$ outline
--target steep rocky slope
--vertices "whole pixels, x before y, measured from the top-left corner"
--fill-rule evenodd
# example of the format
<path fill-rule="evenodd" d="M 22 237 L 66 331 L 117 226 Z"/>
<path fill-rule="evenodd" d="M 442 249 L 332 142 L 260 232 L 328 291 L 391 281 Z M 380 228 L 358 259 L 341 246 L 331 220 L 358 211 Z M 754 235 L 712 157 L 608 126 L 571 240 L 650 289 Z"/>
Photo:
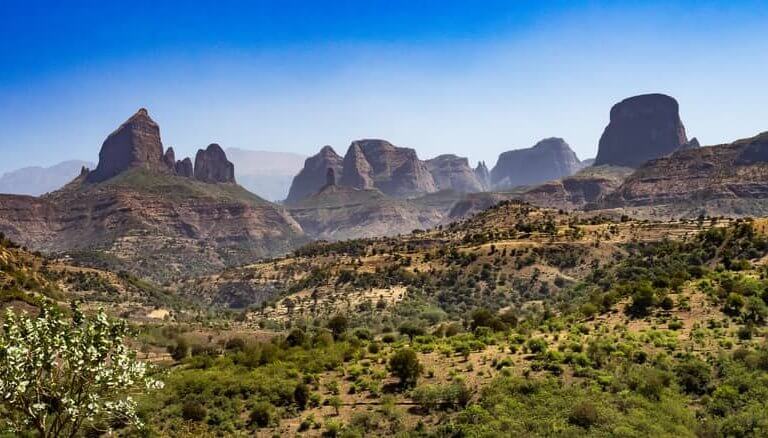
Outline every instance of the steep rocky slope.
<path fill-rule="evenodd" d="M 193 177 L 177 175 L 176 168 L 188 168 L 188 164 L 170 167 L 170 154 L 163 154 L 157 126 L 144 109 L 140 110 L 105 141 L 97 170 L 83 174 L 62 189 L 42 197 L 0 196 L 0 230 L 17 242 L 32 248 L 48 252 L 65 252 L 92 264 L 128 270 L 151 278 L 166 279 L 183 274 L 209 272 L 289 250 L 304 239 L 300 226 L 282 209 L 252 194 L 235 184 L 232 165 L 216 144 L 197 154 Z"/>
<path fill-rule="evenodd" d="M 342 157 L 338 155 L 331 146 L 325 145 L 317 154 L 310 157 L 305 160 L 304 166 L 301 170 L 293 179 L 289 193 L 286 199 L 286 203 L 294 203 L 299 201 L 318 192 L 322 188 L 325 183 L 328 169 L 333 169 L 336 176 L 341 175 L 342 171 Z"/>
<path fill-rule="evenodd" d="M 586 168 L 571 176 L 547 182 L 523 191 L 512 197 L 529 202 L 537 206 L 572 210 L 582 208 L 601 199 L 618 188 L 627 177 L 632 173 L 633 169 L 629 168 L 613 166 L 595 166 Z"/>
<path fill-rule="evenodd" d="M 518 186 L 536 184 L 574 174 L 580 169 L 580 161 L 567 143 L 562 138 L 549 138 L 540 141 L 531 148 L 508 151 L 501 154 L 491 173 L 491 182 L 494 188 L 508 188 Z"/>
<path fill-rule="evenodd" d="M 292 204 L 315 194 L 324 186 L 327 168 L 333 169 L 337 178 L 337 185 L 362 190 L 376 189 L 388 196 L 401 199 L 413 198 L 443 190 L 449 190 L 468 193 L 486 190 L 489 186 L 489 175 L 484 163 L 480 163 L 475 170 L 470 167 L 467 159 L 448 154 L 424 161 L 420 160 L 413 149 L 396 146 L 385 140 L 371 139 L 353 141 L 342 159 L 330 146 L 323 147 L 319 153 L 307 159 L 303 168 L 294 179 L 286 203 Z"/>
<path fill-rule="evenodd" d="M 661 94 L 647 94 L 628 98 L 614 105 L 610 112 L 610 120 L 601 137 L 595 162 L 596 165 L 610 165 L 630 167 L 638 167 L 648 160 L 665 156 L 682 148 L 693 148 L 699 144 L 694 138 L 689 144 L 684 126 L 680 118 L 678 102 L 674 98 Z"/>
<path fill-rule="evenodd" d="M 408 148 L 397 147 L 384 140 L 374 139 L 368 139 L 352 142 L 344 159 L 341 180 L 341 185 L 361 189 L 375 188 L 390 196 L 403 198 L 416 196 L 437 191 L 437 186 L 426 165 L 417 156 L 415 150 Z"/>
<path fill-rule="evenodd" d="M 438 190 L 454 190 L 458 192 L 464 192 L 468 193 L 484 191 L 486 188 L 483 182 L 483 169 L 479 164 L 477 172 L 470 167 L 467 158 L 459 157 L 455 155 L 445 154 L 426 161 L 427 168 L 434 180 Z"/>
<path fill-rule="evenodd" d="M 768 210 L 768 132 L 757 136 L 722 145 L 681 150 L 669 156 L 647 162 L 634 173 L 614 192 L 602 199 L 598 204 L 598 208 L 644 207 L 657 207 L 668 213 L 690 216 L 696 216 L 702 213 L 748 215 L 762 214 Z"/>

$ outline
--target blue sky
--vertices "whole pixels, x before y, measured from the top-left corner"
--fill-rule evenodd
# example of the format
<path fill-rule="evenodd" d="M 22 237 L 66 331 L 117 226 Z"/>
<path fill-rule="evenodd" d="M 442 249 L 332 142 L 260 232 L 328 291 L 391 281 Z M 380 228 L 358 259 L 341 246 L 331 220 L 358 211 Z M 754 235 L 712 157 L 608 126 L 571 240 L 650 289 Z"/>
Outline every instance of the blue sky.
<path fill-rule="evenodd" d="M 611 105 L 627 96 L 659 91 L 677 97 L 688 133 L 709 145 L 768 131 L 768 36 L 768 2 L 708 1 L 661 2 L 374 1 L 280 1 L 220 2 L 119 1 L 59 2 L 2 0 L 0 4 L 0 156 L 0 172 L 27 165 L 47 165 L 71 158 L 95 160 L 104 137 L 141 106 L 159 122 L 165 146 L 174 146 L 179 157 L 213 142 L 232 147 L 313 153 L 327 143 L 343 154 L 351 140 L 366 137 L 385 138 L 396 144 L 415 148 L 423 159 L 442 153 L 454 153 L 493 164 L 500 151 L 530 146 L 543 137 L 563 136 L 582 158 L 593 157 Z"/>

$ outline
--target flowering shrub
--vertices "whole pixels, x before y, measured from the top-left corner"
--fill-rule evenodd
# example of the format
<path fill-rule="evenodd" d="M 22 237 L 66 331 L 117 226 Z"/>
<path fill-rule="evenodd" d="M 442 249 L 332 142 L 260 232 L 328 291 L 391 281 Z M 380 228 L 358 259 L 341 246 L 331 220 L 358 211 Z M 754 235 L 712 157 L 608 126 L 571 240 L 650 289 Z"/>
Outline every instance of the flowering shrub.
<path fill-rule="evenodd" d="M 147 377 L 145 364 L 136 360 L 135 355 L 124 343 L 128 328 L 124 321 L 109 320 L 103 311 L 91 318 L 86 318 L 74 305 L 72 319 L 65 318 L 49 304 L 44 304 L 38 316 L 17 315 L 8 309 L 0 334 L 0 430 L 13 433 L 35 429 L 41 437 L 60 436 L 73 436 L 85 427 L 106 428 L 114 421 L 142 427 L 136 412 L 136 405 L 128 393 L 140 387 L 161 388 L 162 383 Z"/>

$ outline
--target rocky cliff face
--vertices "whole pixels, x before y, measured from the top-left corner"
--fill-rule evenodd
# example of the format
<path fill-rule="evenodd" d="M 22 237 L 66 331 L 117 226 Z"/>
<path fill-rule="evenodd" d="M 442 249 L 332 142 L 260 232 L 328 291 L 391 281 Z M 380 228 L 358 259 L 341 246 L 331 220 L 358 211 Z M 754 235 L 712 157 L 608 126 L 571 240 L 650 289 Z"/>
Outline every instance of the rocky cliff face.
<path fill-rule="evenodd" d="M 157 172 L 166 172 L 170 171 L 163 158 L 163 148 L 160 136 L 159 126 L 150 118 L 146 109 L 142 108 L 125 122 L 116 130 L 110 134 L 103 144 L 99 156 L 99 162 L 95 170 L 88 175 L 88 182 L 101 182 L 109 179 L 131 168 L 142 168 Z"/>
<path fill-rule="evenodd" d="M 491 173 L 491 183 L 496 188 L 508 188 L 517 186 L 537 184 L 571 175 L 577 172 L 581 167 L 578 158 L 567 143 L 562 138 L 549 138 L 540 141 L 531 148 L 515 150 L 502 153 L 499 158 Z"/>
<path fill-rule="evenodd" d="M 427 168 L 432 176 L 439 191 L 440 190 L 453 190 L 466 193 L 479 192 L 484 190 L 484 186 L 475 171 L 469 166 L 468 159 L 454 155 L 445 154 L 426 161 Z"/>
<path fill-rule="evenodd" d="M 368 139 L 353 142 L 345 156 L 341 184 L 347 186 L 360 189 L 375 188 L 390 196 L 399 197 L 411 197 L 437 191 L 435 183 L 424 162 L 418 159 L 415 150 L 408 148 L 397 147 L 384 140 Z"/>
<path fill-rule="evenodd" d="M 326 180 L 328 169 L 333 169 L 336 175 L 340 175 L 342 170 L 342 158 L 336 153 L 332 147 L 326 145 L 315 155 L 306 159 L 303 167 L 299 173 L 293 179 L 286 202 L 290 203 L 294 203 L 311 195 L 316 193 L 322 187 Z"/>
<path fill-rule="evenodd" d="M 491 187 L 491 177 L 490 172 L 484 161 L 480 161 L 474 171 L 476 177 L 482 186 L 483 190 L 489 190 Z"/>
<path fill-rule="evenodd" d="M 234 166 L 227 158 L 225 153 L 219 145 L 214 143 L 209 145 L 205 150 L 198 150 L 195 160 L 194 171 L 194 178 L 200 181 L 211 183 L 235 183 Z"/>
<path fill-rule="evenodd" d="M 699 141 L 688 143 L 685 129 L 679 115 L 679 105 L 674 98 L 661 94 L 648 94 L 628 98 L 613 106 L 610 112 L 610 121 L 601 137 L 595 165 L 611 165 L 631 167 L 638 167 L 648 160 L 665 156 L 682 148 L 696 147 Z"/>
<path fill-rule="evenodd" d="M 344 157 L 342 170 L 341 185 L 363 190 L 374 188 L 373 175 L 373 170 L 364 153 L 361 145 L 357 142 L 353 142 Z"/>
<path fill-rule="evenodd" d="M 529 189 L 512 197 L 531 203 L 536 206 L 569 210 L 581 209 L 590 204 L 597 202 L 605 196 L 617 189 L 632 172 L 631 168 L 611 166 L 599 166 L 595 167 L 587 167 L 574 175 L 557 180 L 549 181 Z"/>
<path fill-rule="evenodd" d="M 175 173 L 179 176 L 190 178 L 194 178 L 194 169 L 193 164 L 190 158 L 187 157 L 182 160 L 176 162 L 174 167 L 175 169 Z"/>
<path fill-rule="evenodd" d="M 467 159 L 453 155 L 442 155 L 427 161 L 420 160 L 414 149 L 398 147 L 384 140 L 368 139 L 352 142 L 343 159 L 337 156 L 328 145 L 319 154 L 307 160 L 303 169 L 294 179 L 287 202 L 295 203 L 316 193 L 323 187 L 323 176 L 327 168 L 333 168 L 337 178 L 337 185 L 362 190 L 377 189 L 386 195 L 398 198 L 409 198 L 421 196 L 441 190 L 453 190 L 466 193 L 487 190 L 489 186 L 488 172 L 483 162 L 476 170 L 469 166 Z"/>
<path fill-rule="evenodd" d="M 16 241 L 36 250 L 66 253 L 85 263 L 124 270 L 159 280 L 167 280 L 176 276 L 209 272 L 225 267 L 252 262 L 259 258 L 287 251 L 306 241 L 300 226 L 282 209 L 248 192 L 234 183 L 234 171 L 220 147 L 212 145 L 199 153 L 195 167 L 188 158 L 173 164 L 173 173 L 168 165 L 173 157 L 172 152 L 163 155 L 157 125 L 149 122 L 145 111 L 140 111 L 107 139 L 100 158 L 100 171 L 86 172 L 65 187 L 40 198 L 0 195 L 0 230 Z M 151 150 L 152 154 L 138 152 Z"/>
<path fill-rule="evenodd" d="M 718 213 L 745 214 L 749 212 L 763 214 L 768 198 L 768 136 L 767 132 L 754 137 L 737 141 L 730 144 L 681 150 L 671 155 L 646 162 L 615 191 L 601 200 L 597 207 L 602 208 L 657 206 L 670 206 L 670 210 L 687 211 L 696 215 L 703 211 L 710 212 L 713 207 L 719 208 Z M 729 211 L 730 206 L 739 209 Z"/>

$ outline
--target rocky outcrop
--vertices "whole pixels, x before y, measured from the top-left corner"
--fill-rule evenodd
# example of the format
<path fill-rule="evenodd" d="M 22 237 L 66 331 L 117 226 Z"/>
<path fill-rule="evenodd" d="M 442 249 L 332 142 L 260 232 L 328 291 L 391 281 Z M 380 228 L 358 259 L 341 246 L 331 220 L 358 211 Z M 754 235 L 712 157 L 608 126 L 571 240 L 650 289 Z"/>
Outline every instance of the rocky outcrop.
<path fill-rule="evenodd" d="M 547 138 L 539 142 L 531 148 L 508 151 L 501 154 L 491 173 L 491 180 L 493 187 L 503 189 L 517 186 L 537 184 L 571 175 L 577 172 L 581 167 L 579 159 L 567 143 L 562 138 Z"/>
<path fill-rule="evenodd" d="M 142 108 L 107 137 L 102 146 L 99 156 L 99 162 L 95 170 L 88 175 L 87 180 L 93 183 L 105 181 L 131 168 L 142 168 L 157 172 L 170 172 L 163 159 L 163 148 L 160 136 L 159 126 L 150 118 L 146 109 Z"/>
<path fill-rule="evenodd" d="M 209 145 L 205 150 L 198 150 L 195 160 L 194 169 L 194 178 L 200 181 L 210 183 L 235 183 L 234 166 L 227 158 L 225 153 L 219 145 L 214 143 Z"/>
<path fill-rule="evenodd" d="M 437 186 L 425 163 L 419 160 L 415 150 L 408 148 L 397 147 L 384 140 L 371 139 L 352 142 L 344 159 L 341 185 L 361 189 L 376 188 L 389 196 L 407 198 L 437 191 Z"/>
<path fill-rule="evenodd" d="M 426 161 L 427 168 L 432 176 L 439 191 L 440 190 L 453 190 L 466 193 L 479 192 L 484 190 L 484 186 L 473 169 L 469 165 L 468 159 L 453 155 L 445 154 Z"/>
<path fill-rule="evenodd" d="M 163 156 L 163 161 L 168 169 L 175 173 L 176 173 L 175 167 L 176 163 L 175 153 L 172 147 L 169 147 Z"/>
<path fill-rule="evenodd" d="M 334 169 L 333 168 L 329 168 L 327 169 L 326 178 L 326 182 L 325 186 L 328 187 L 332 186 L 336 186 L 336 173 Z"/>
<path fill-rule="evenodd" d="M 361 146 L 358 142 L 353 142 L 350 146 L 344 157 L 341 181 L 341 185 L 363 190 L 374 188 L 373 177 L 373 170 L 364 153 Z"/>
<path fill-rule="evenodd" d="M 329 146 L 324 147 L 319 154 L 307 159 L 304 167 L 294 180 L 286 203 L 293 204 L 318 192 L 323 186 L 326 169 L 333 168 L 337 179 L 337 185 L 362 190 L 376 189 L 388 196 L 399 198 L 411 198 L 425 195 L 441 190 L 452 190 L 464 193 L 477 192 L 490 189 L 490 179 L 488 170 L 484 163 L 479 163 L 477 170 L 470 167 L 467 159 L 453 155 L 442 155 L 427 161 L 420 160 L 413 149 L 395 146 L 386 140 L 366 139 L 352 142 L 342 160 Z"/>
<path fill-rule="evenodd" d="M 596 207 L 605 208 L 654 206 L 671 206 L 672 210 L 707 211 L 717 200 L 721 206 L 737 204 L 720 202 L 736 200 L 747 201 L 739 203 L 739 211 L 718 211 L 724 214 L 745 214 L 749 211 L 762 214 L 768 197 L 768 136 L 767 132 L 754 137 L 737 141 L 729 144 L 681 150 L 671 155 L 646 162 L 638 169 L 615 191 L 601 200 Z M 759 206 L 761 210 L 753 210 Z"/>
<path fill-rule="evenodd" d="M 100 156 L 100 170 L 81 175 L 61 189 L 39 197 L 0 195 L 0 231 L 14 240 L 35 250 L 67 254 L 83 263 L 128 271 L 140 276 L 165 281 L 178 276 L 202 274 L 286 252 L 306 242 L 301 226 L 282 209 L 234 184 L 233 167 L 220 147 L 212 145 L 198 154 L 196 166 L 188 159 L 173 163 L 174 173 L 168 166 L 173 153 L 163 154 L 157 125 L 148 118 L 145 111 L 140 111 L 106 140 Z M 101 178 L 120 174 L 120 178 L 108 178 L 102 182 Z"/>
<path fill-rule="evenodd" d="M 179 176 L 190 178 L 194 178 L 194 169 L 193 164 L 190 158 L 187 157 L 182 160 L 176 162 L 174 167 L 175 173 Z"/>
<path fill-rule="evenodd" d="M 484 161 L 479 161 L 477 166 L 474 170 L 475 175 L 484 190 L 489 190 L 491 187 L 491 179 L 490 172 Z"/>
<path fill-rule="evenodd" d="M 328 169 L 333 169 L 336 175 L 342 174 L 342 158 L 336 153 L 332 147 L 326 145 L 317 154 L 306 159 L 303 167 L 299 173 L 294 177 L 286 201 L 288 203 L 294 203 L 311 195 L 317 193 L 326 181 Z"/>
<path fill-rule="evenodd" d="M 515 199 L 522 200 L 537 206 L 569 210 L 579 209 L 598 201 L 618 188 L 622 183 L 632 172 L 631 168 L 611 166 L 599 166 L 595 167 L 587 167 L 574 175 L 557 180 L 549 181 L 534 187 L 514 196 Z"/>
<path fill-rule="evenodd" d="M 648 94 L 628 98 L 614 105 L 610 112 L 610 121 L 600 139 L 595 165 L 613 165 L 637 168 L 649 160 L 665 156 L 683 148 L 697 147 L 699 141 L 688 143 L 685 129 L 679 115 L 679 105 L 674 98 L 661 94 Z"/>

